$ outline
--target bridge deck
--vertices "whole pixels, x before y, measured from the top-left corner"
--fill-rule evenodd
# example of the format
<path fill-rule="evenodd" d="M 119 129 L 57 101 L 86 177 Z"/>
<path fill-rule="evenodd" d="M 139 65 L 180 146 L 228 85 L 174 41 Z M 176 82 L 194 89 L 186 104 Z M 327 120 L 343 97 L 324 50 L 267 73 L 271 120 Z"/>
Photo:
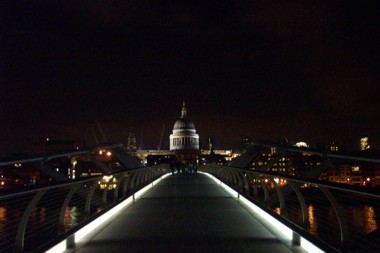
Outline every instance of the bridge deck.
<path fill-rule="evenodd" d="M 163 180 L 140 199 L 127 208 L 123 213 L 100 229 L 92 232 L 85 242 L 67 251 L 83 253 L 110 252 L 304 252 L 298 247 L 293 247 L 290 242 L 285 242 L 276 238 L 274 234 L 264 226 L 262 222 L 241 205 L 224 190 L 208 177 L 201 174 L 176 174 Z"/>

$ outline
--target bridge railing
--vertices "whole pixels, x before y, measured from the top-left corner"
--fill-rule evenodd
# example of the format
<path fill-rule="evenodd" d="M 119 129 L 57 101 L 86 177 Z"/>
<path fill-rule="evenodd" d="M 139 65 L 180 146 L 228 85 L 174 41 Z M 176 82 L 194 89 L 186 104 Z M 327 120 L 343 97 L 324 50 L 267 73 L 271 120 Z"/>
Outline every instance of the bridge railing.
<path fill-rule="evenodd" d="M 43 248 L 79 229 L 112 207 L 129 197 L 139 190 L 170 170 L 166 164 L 149 167 L 144 167 L 105 173 L 99 176 L 86 177 L 75 180 L 59 181 L 54 184 L 33 189 L 24 190 L 20 192 L 4 194 L 0 195 L 0 252 L 29 252 L 38 248 Z M 46 160 L 38 157 L 31 159 L 18 159 L 16 163 L 25 163 Z M 60 157 L 79 155 L 75 151 L 55 155 Z M 14 160 L 8 164 L 16 162 Z"/>
<path fill-rule="evenodd" d="M 275 173 L 218 165 L 201 165 L 198 170 L 209 173 L 221 180 L 264 210 L 288 226 L 299 235 L 307 239 L 328 252 L 380 252 L 380 196 L 379 191 L 335 183 L 331 183 L 310 178 L 300 178 L 292 176 L 286 176 Z M 371 159 L 372 162 L 380 162 L 376 160 Z M 302 152 L 307 151 L 302 148 Z M 356 156 L 355 160 L 360 159 Z"/>

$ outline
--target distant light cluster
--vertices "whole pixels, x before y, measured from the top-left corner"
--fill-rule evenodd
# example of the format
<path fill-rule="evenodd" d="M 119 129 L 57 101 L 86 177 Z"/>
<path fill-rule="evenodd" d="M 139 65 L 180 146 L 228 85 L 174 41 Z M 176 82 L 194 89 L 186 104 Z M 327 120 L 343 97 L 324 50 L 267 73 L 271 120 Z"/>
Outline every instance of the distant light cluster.
<path fill-rule="evenodd" d="M 363 150 L 361 151 L 365 150 L 370 149 L 369 140 L 369 138 L 367 137 L 362 137 L 360 140 L 360 150 Z"/>

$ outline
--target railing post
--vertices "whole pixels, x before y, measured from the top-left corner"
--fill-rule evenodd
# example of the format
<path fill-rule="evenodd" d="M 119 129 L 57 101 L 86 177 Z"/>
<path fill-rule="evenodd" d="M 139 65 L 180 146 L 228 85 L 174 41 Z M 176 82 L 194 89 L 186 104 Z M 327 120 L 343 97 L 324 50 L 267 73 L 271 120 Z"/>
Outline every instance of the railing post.
<path fill-rule="evenodd" d="M 127 176 L 126 178 L 125 173 L 122 173 L 118 179 L 118 181 L 115 189 L 113 198 L 114 202 L 118 200 L 119 190 L 121 183 L 126 180 Z"/>
<path fill-rule="evenodd" d="M 104 190 L 103 189 L 102 199 L 102 203 L 105 204 L 107 203 L 107 195 L 109 188 L 110 184 L 112 184 L 112 182 L 115 177 L 113 176 L 111 176 L 111 177 L 107 183 Z"/>
<path fill-rule="evenodd" d="M 243 173 L 245 172 L 239 171 L 244 185 L 243 186 L 245 191 L 249 196 L 249 184 L 247 178 L 247 174 Z"/>
<path fill-rule="evenodd" d="M 23 252 L 24 248 L 24 240 L 26 228 L 31 212 L 34 210 L 38 202 L 42 197 L 48 190 L 46 189 L 37 192 L 29 203 L 23 214 L 23 215 L 19 224 L 16 236 L 15 246 L 13 252 L 16 253 Z"/>
<path fill-rule="evenodd" d="M 97 186 L 97 184 L 92 184 L 90 187 L 86 200 L 85 208 L 85 212 L 87 215 L 88 217 L 90 214 L 90 210 L 92 197 L 95 190 Z"/>
<path fill-rule="evenodd" d="M 289 186 L 293 189 L 294 193 L 295 192 L 300 204 L 301 208 L 303 225 L 307 227 L 305 228 L 309 228 L 309 215 L 307 211 L 307 207 L 303 196 L 302 194 L 296 185 L 296 184 L 290 181 L 288 181 Z"/>
<path fill-rule="evenodd" d="M 344 214 L 339 204 L 336 200 L 335 198 L 327 188 L 319 185 L 319 188 L 330 202 L 334 210 L 337 217 L 340 228 L 341 236 L 340 238 L 342 247 L 345 248 L 347 245 L 349 237 L 349 233 L 346 219 L 345 218 Z"/>
<path fill-rule="evenodd" d="M 301 236 L 295 232 L 293 230 L 292 237 L 292 243 L 295 245 L 300 245 L 301 243 Z"/>
<path fill-rule="evenodd" d="M 253 173 L 250 173 L 251 177 L 250 176 L 250 180 L 254 180 L 253 179 L 255 180 L 254 184 L 253 182 L 249 182 L 252 183 L 253 189 L 254 199 L 259 202 L 259 198 L 258 194 L 257 185 L 256 183 L 259 183 L 260 179 L 259 178 L 256 174 L 256 173 L 251 172 Z"/>
<path fill-rule="evenodd" d="M 263 189 L 264 193 L 264 205 L 267 207 L 269 207 L 270 204 L 269 199 L 269 194 L 267 186 L 265 182 L 261 177 L 260 179 L 259 179 Z"/>
<path fill-rule="evenodd" d="M 280 205 L 280 215 L 283 216 L 287 217 L 287 213 L 284 197 L 282 193 L 281 189 L 278 185 L 276 181 L 274 181 L 273 177 L 269 180 L 273 182 L 279 199 Z"/>
<path fill-rule="evenodd" d="M 129 173 L 128 176 L 125 180 L 123 184 L 123 197 L 127 196 L 126 195 L 126 193 L 128 189 L 128 187 L 130 183 L 131 179 L 131 175 Z"/>

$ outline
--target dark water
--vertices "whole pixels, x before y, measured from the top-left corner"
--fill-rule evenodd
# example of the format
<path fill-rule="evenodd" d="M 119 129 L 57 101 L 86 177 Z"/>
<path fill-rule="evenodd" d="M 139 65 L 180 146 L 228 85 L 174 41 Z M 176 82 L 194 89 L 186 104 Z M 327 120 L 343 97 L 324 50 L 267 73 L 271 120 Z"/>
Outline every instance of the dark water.
<path fill-rule="evenodd" d="M 360 206 L 343 206 L 343 209 L 346 216 L 347 221 L 349 222 L 349 226 L 352 230 L 367 234 L 375 231 L 379 228 L 380 210 L 370 205 L 362 205 Z M 310 228 L 309 232 L 314 235 L 318 235 L 321 229 L 318 223 L 324 223 L 322 224 L 331 223 L 335 223 L 337 220 L 334 210 L 330 208 L 325 212 L 329 215 L 322 217 L 318 217 L 317 213 L 318 211 L 314 205 L 310 204 L 307 207 L 309 219 L 309 224 Z M 276 208 L 276 212 L 280 213 L 279 208 Z M 300 219 L 300 216 L 295 219 Z M 323 222 L 318 220 L 323 219 Z"/>
<path fill-rule="evenodd" d="M 25 233 L 25 249 L 31 249 L 41 245 L 54 238 L 59 234 L 77 225 L 84 220 L 84 212 L 75 206 L 73 207 L 67 207 L 65 214 L 65 223 L 63 227 L 58 226 L 59 209 L 37 208 L 31 213 Z M 7 248 L 15 243 L 15 239 L 20 221 L 23 215 L 24 209 L 19 208 L 17 209 L 8 208 L 0 205 L 0 252 L 9 252 L 12 250 Z"/>
<path fill-rule="evenodd" d="M 285 216 L 291 221 L 307 230 L 312 235 L 326 242 L 334 247 L 341 249 L 345 252 L 344 247 L 349 248 L 351 252 L 380 252 L 380 238 L 379 234 L 380 220 L 380 207 L 377 200 L 358 198 L 352 195 L 336 195 L 342 214 L 342 223 L 346 225 L 347 234 L 342 242 L 342 234 L 340 224 L 335 211 L 329 202 L 323 196 L 315 194 L 315 192 L 311 191 L 304 194 L 307 207 L 307 211 L 308 217 L 306 222 L 303 222 L 300 205 L 297 198 L 290 196 L 286 201 L 286 211 Z M 280 215 L 280 208 L 276 207 L 273 209 Z"/>

